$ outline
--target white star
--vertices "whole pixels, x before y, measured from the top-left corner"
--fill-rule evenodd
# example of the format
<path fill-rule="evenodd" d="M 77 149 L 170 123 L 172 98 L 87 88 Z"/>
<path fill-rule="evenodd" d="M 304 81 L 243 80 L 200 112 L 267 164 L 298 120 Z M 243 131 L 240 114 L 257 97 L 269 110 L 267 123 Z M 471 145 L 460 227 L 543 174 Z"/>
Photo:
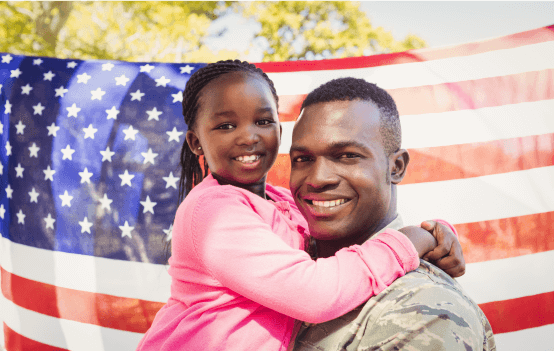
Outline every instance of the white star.
<path fill-rule="evenodd" d="M 179 178 L 173 176 L 172 172 L 169 173 L 171 174 L 167 177 L 162 177 L 165 182 L 166 180 L 166 189 L 170 187 L 170 186 L 175 188 L 176 190 L 177 188 L 177 181 L 179 181 Z"/>
<path fill-rule="evenodd" d="M 46 226 L 47 230 L 49 228 L 54 229 L 54 222 L 57 221 L 53 218 L 52 218 L 50 213 L 47 215 L 49 216 L 44 218 L 44 219 L 46 222 Z"/>
<path fill-rule="evenodd" d="M 16 130 L 17 128 L 16 134 L 24 134 L 24 130 L 26 126 L 23 123 L 22 125 L 21 119 L 16 126 L 15 124 Z"/>
<path fill-rule="evenodd" d="M 84 171 L 78 173 L 81 178 L 81 184 L 85 182 L 89 184 L 90 184 L 90 178 L 93 174 L 87 171 L 89 170 L 85 167 Z"/>
<path fill-rule="evenodd" d="M 90 229 L 93 224 L 94 223 L 88 222 L 88 217 L 84 217 L 84 220 L 78 222 L 81 227 L 81 233 L 88 232 L 90 235 L 91 233 Z"/>
<path fill-rule="evenodd" d="M 190 66 L 187 64 L 186 66 L 182 67 L 180 67 L 181 72 L 180 72 L 181 74 L 185 73 L 190 74 L 194 68 L 195 67 Z"/>
<path fill-rule="evenodd" d="M 85 132 L 84 140 L 85 139 L 89 138 L 94 139 L 94 134 L 99 130 L 95 128 L 94 128 L 92 124 L 88 124 L 90 125 L 86 128 L 81 129 Z"/>
<path fill-rule="evenodd" d="M 89 79 L 92 77 L 89 75 L 85 72 L 85 73 L 78 75 L 77 76 L 78 80 L 77 83 L 82 83 L 87 84 Z"/>
<path fill-rule="evenodd" d="M 114 66 L 115 65 L 110 62 L 103 64 L 102 67 L 102 71 L 111 71 L 111 70 Z"/>
<path fill-rule="evenodd" d="M 74 197 L 69 195 L 67 190 L 65 190 L 64 194 L 59 196 L 62 201 L 62 207 L 65 206 L 71 207 L 71 203 L 70 202 L 73 198 Z"/>
<path fill-rule="evenodd" d="M 150 71 L 156 66 L 154 66 L 147 64 L 146 65 L 140 66 L 140 72 L 146 72 L 150 73 Z"/>
<path fill-rule="evenodd" d="M 38 159 L 38 152 L 40 149 L 41 148 L 37 147 L 36 143 L 33 142 L 32 146 L 28 148 L 30 152 L 30 157 L 37 157 Z"/>
<path fill-rule="evenodd" d="M 135 176 L 128 173 L 128 169 L 127 171 L 126 169 L 124 174 L 120 174 L 119 176 L 121 179 L 122 180 L 120 185 L 122 186 L 126 184 L 130 186 L 132 186 L 131 181 Z"/>
<path fill-rule="evenodd" d="M 163 76 L 155 80 L 157 84 L 155 85 L 157 86 L 161 86 L 166 87 L 167 83 L 171 82 L 169 81 L 171 80 L 164 77 L 166 76 Z"/>
<path fill-rule="evenodd" d="M 61 149 L 61 151 L 63 155 L 62 160 L 63 160 L 67 159 L 72 160 L 72 154 L 76 151 L 73 149 L 71 149 L 69 144 L 68 144 L 65 149 Z"/>
<path fill-rule="evenodd" d="M 68 63 L 67 64 L 67 68 L 75 68 L 77 65 L 77 63 L 73 61 L 72 61 Z"/>
<path fill-rule="evenodd" d="M 117 107 L 113 106 L 110 110 L 105 110 L 108 114 L 107 119 L 112 119 L 116 120 L 118 115 L 120 111 L 115 108 Z"/>
<path fill-rule="evenodd" d="M 103 96 L 106 92 L 101 90 L 101 88 L 97 88 L 96 90 L 92 91 L 91 92 L 92 95 L 91 100 L 99 100 L 101 101 Z"/>
<path fill-rule="evenodd" d="M 163 231 L 166 235 L 166 241 L 170 241 L 172 238 L 172 232 L 173 226 L 172 223 L 168 229 L 164 229 Z"/>
<path fill-rule="evenodd" d="M 4 126 L 0 121 L 0 134 L 3 134 L 3 126 Z"/>
<path fill-rule="evenodd" d="M 183 98 L 182 91 L 180 91 L 174 94 L 171 94 L 172 98 L 173 96 L 173 101 L 172 101 L 173 103 L 178 102 L 182 102 L 183 100 Z"/>
<path fill-rule="evenodd" d="M 45 176 L 44 180 L 48 180 L 53 181 L 53 176 L 56 172 L 56 171 L 51 169 L 49 164 L 47 168 L 47 169 L 43 171 L 45 175 Z"/>
<path fill-rule="evenodd" d="M 11 187 L 9 183 L 8 185 L 5 189 L 7 196 L 8 199 L 12 198 L 13 189 Z"/>
<path fill-rule="evenodd" d="M 124 226 L 119 226 L 119 227 L 122 231 L 122 237 L 127 236 L 130 238 L 131 238 L 131 231 L 135 228 L 128 225 L 128 221 L 125 221 Z"/>
<path fill-rule="evenodd" d="M 108 146 L 105 151 L 100 151 L 101 155 L 103 156 L 102 161 L 102 162 L 108 160 L 109 162 L 113 162 L 112 161 L 111 157 L 116 153 L 111 151 L 110 150 L 109 146 Z"/>
<path fill-rule="evenodd" d="M 38 58 L 33 60 L 33 65 L 40 65 L 43 61 L 42 59 Z"/>
<path fill-rule="evenodd" d="M 34 111 L 33 115 L 39 114 L 37 115 L 42 115 L 42 112 L 45 108 L 45 106 L 42 106 L 40 102 L 37 105 L 33 106 Z"/>
<path fill-rule="evenodd" d="M 49 126 L 47 126 L 48 132 L 48 136 L 53 135 L 55 138 L 57 131 L 61 128 L 57 126 L 56 127 L 55 123 L 51 123 L 53 124 Z"/>
<path fill-rule="evenodd" d="M 23 178 L 23 174 L 24 168 L 20 166 L 22 165 L 19 162 L 17 167 L 15 167 L 16 173 L 16 177 L 20 177 Z"/>
<path fill-rule="evenodd" d="M 14 70 L 9 71 L 11 72 L 10 78 L 16 77 L 17 79 L 22 73 L 22 71 L 18 68 Z"/>
<path fill-rule="evenodd" d="M 124 74 L 120 76 L 115 78 L 116 82 L 116 85 L 119 85 L 126 86 L 127 82 L 131 79 L 127 78 Z"/>
<path fill-rule="evenodd" d="M 66 109 L 68 112 L 68 117 L 73 117 L 77 118 L 77 113 L 81 111 L 81 108 L 77 107 L 75 103 L 73 103 L 73 105 L 69 107 L 66 108 Z"/>
<path fill-rule="evenodd" d="M 11 109 L 12 105 L 10 104 L 9 100 L 6 100 L 5 108 L 5 112 L 4 113 L 6 114 L 11 113 Z"/>
<path fill-rule="evenodd" d="M 147 113 L 149 117 L 148 116 L 148 121 L 152 119 L 159 121 L 159 116 L 163 113 L 162 111 L 158 111 L 156 107 L 155 107 L 151 110 L 145 112 Z"/>
<path fill-rule="evenodd" d="M 0 204 L 0 218 L 4 219 L 4 215 L 6 211 L 3 204 Z"/>
<path fill-rule="evenodd" d="M 9 64 L 13 58 L 10 54 L 8 54 L 3 56 L 2 57 L 2 63 L 7 63 Z"/>
<path fill-rule="evenodd" d="M 0 94 L 1 92 L 3 86 L 4 85 L 0 84 Z"/>
<path fill-rule="evenodd" d="M 26 95 L 30 95 L 30 91 L 34 89 L 29 85 L 31 84 L 26 84 L 26 85 L 21 87 L 22 89 L 22 93 L 20 94 L 24 95 L 22 94 Z"/>
<path fill-rule="evenodd" d="M 124 140 L 126 140 L 130 139 L 135 140 L 135 137 L 139 130 L 133 129 L 132 125 L 130 125 L 128 129 L 123 130 L 125 136 Z"/>
<path fill-rule="evenodd" d="M 140 90 L 135 91 L 137 92 L 131 93 L 132 98 L 131 101 L 132 101 L 136 100 L 141 101 L 142 96 L 146 95 L 145 94 L 140 92 Z"/>
<path fill-rule="evenodd" d="M 175 126 L 172 131 L 169 131 L 165 133 L 168 134 L 169 138 L 168 142 L 172 141 L 173 140 L 180 142 L 180 141 L 179 137 L 183 134 L 185 133 L 183 132 L 177 131 L 176 128 Z"/>
<path fill-rule="evenodd" d="M 147 196 L 146 201 L 140 201 L 140 203 L 144 206 L 143 213 L 150 212 L 153 214 L 154 214 L 154 206 L 158 203 L 154 202 L 151 202 L 149 196 Z"/>
<path fill-rule="evenodd" d="M 3 167 L 4 167 L 2 163 L 0 161 L 0 175 L 4 174 L 3 173 Z"/>
<path fill-rule="evenodd" d="M 107 197 L 107 194 L 104 194 L 104 197 L 101 199 L 99 199 L 100 204 L 101 202 L 101 207 L 106 210 L 111 211 L 111 209 L 110 204 L 114 201 Z"/>
<path fill-rule="evenodd" d="M 20 224 L 24 224 L 24 222 L 26 215 L 24 214 L 23 213 L 21 209 L 20 209 L 18 213 L 16 214 L 18 218 L 18 223 Z"/>
<path fill-rule="evenodd" d="M 30 196 L 31 197 L 30 202 L 33 202 L 38 203 L 38 199 L 39 193 L 37 192 L 36 191 L 34 187 L 33 187 L 31 192 L 28 193 Z"/>
<path fill-rule="evenodd" d="M 5 146 L 6 150 L 6 155 L 9 156 L 12 154 L 12 147 L 9 142 L 10 141 L 7 141 Z"/>
<path fill-rule="evenodd" d="M 43 80 L 53 81 L 52 80 L 52 78 L 56 75 L 51 71 L 48 72 L 44 74 L 44 78 Z"/>
<path fill-rule="evenodd" d="M 55 97 L 57 97 L 59 96 L 63 98 L 65 93 L 69 92 L 68 91 L 68 89 L 65 89 L 64 86 L 60 86 L 59 88 L 55 89 L 56 95 L 55 93 Z"/>
<path fill-rule="evenodd" d="M 150 162 L 154 165 L 155 163 L 153 159 L 159 155 L 157 153 L 153 153 L 151 148 L 149 148 L 147 153 L 141 153 L 141 155 L 145 158 L 143 164 L 147 164 L 145 163 Z"/>

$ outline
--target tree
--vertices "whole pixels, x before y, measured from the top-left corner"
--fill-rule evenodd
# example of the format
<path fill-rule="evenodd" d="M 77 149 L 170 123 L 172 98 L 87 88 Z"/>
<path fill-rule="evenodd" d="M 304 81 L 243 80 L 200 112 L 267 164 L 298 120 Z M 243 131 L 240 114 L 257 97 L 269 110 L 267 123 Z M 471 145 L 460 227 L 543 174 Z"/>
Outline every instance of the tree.
<path fill-rule="evenodd" d="M 394 52 L 425 46 L 424 40 L 410 35 L 402 41 L 395 40 L 390 33 L 380 28 L 373 28 L 358 3 L 344 2 L 209 2 L 75 2 L 56 1 L 52 2 L 0 2 L 0 36 L 5 39 L 0 43 L 0 51 L 18 54 L 84 59 L 113 59 L 134 61 L 183 62 L 211 62 L 219 59 L 240 58 L 247 54 L 225 49 L 214 54 L 208 44 L 208 38 L 221 35 L 226 31 L 213 34 L 208 30 L 213 21 L 233 11 L 259 23 L 260 31 L 254 35 L 251 47 L 256 47 L 264 52 L 263 61 L 356 56 L 385 52 Z"/>

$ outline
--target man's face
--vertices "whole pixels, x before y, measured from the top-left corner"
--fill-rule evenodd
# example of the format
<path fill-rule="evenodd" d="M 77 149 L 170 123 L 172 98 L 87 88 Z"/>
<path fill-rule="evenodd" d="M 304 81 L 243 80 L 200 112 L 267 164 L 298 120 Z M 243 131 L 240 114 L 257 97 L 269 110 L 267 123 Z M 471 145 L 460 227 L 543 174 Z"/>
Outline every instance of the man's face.
<path fill-rule="evenodd" d="M 388 212 L 391 199 L 391 187 L 388 175 L 390 173 L 387 156 L 383 146 L 379 129 L 379 110 L 373 103 L 356 100 L 354 101 L 338 101 L 314 104 L 306 108 L 294 128 L 290 156 L 292 165 L 290 183 L 290 187 L 296 203 L 303 215 L 307 218 L 312 236 L 320 240 L 340 240 L 359 237 L 377 231 Z"/>

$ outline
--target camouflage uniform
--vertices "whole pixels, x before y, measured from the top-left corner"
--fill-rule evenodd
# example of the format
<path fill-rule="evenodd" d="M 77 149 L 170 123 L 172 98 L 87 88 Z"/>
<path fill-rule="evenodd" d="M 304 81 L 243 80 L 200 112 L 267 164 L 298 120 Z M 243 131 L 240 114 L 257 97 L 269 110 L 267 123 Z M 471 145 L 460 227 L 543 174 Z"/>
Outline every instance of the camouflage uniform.
<path fill-rule="evenodd" d="M 422 260 L 418 269 L 398 279 L 382 292 L 354 310 L 339 318 L 322 324 L 303 324 L 294 343 L 294 351 L 306 351 L 323 350 L 327 351 L 344 350 L 351 351 L 388 350 L 496 350 L 492 329 L 484 314 L 475 302 L 467 296 L 458 283 L 439 268 Z M 387 227 L 398 229 L 402 227 L 402 221 L 398 218 Z"/>

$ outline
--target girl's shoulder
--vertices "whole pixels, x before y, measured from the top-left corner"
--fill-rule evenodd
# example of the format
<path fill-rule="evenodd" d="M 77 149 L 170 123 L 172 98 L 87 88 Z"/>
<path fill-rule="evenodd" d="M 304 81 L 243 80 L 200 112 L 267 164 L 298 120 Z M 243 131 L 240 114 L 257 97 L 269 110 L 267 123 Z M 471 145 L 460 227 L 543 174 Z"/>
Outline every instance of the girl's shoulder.
<path fill-rule="evenodd" d="M 290 190 L 286 188 L 279 186 L 275 186 L 268 183 L 267 185 L 266 183 L 266 192 L 272 200 L 277 201 L 286 201 L 292 204 L 294 204 L 294 199 Z"/>

